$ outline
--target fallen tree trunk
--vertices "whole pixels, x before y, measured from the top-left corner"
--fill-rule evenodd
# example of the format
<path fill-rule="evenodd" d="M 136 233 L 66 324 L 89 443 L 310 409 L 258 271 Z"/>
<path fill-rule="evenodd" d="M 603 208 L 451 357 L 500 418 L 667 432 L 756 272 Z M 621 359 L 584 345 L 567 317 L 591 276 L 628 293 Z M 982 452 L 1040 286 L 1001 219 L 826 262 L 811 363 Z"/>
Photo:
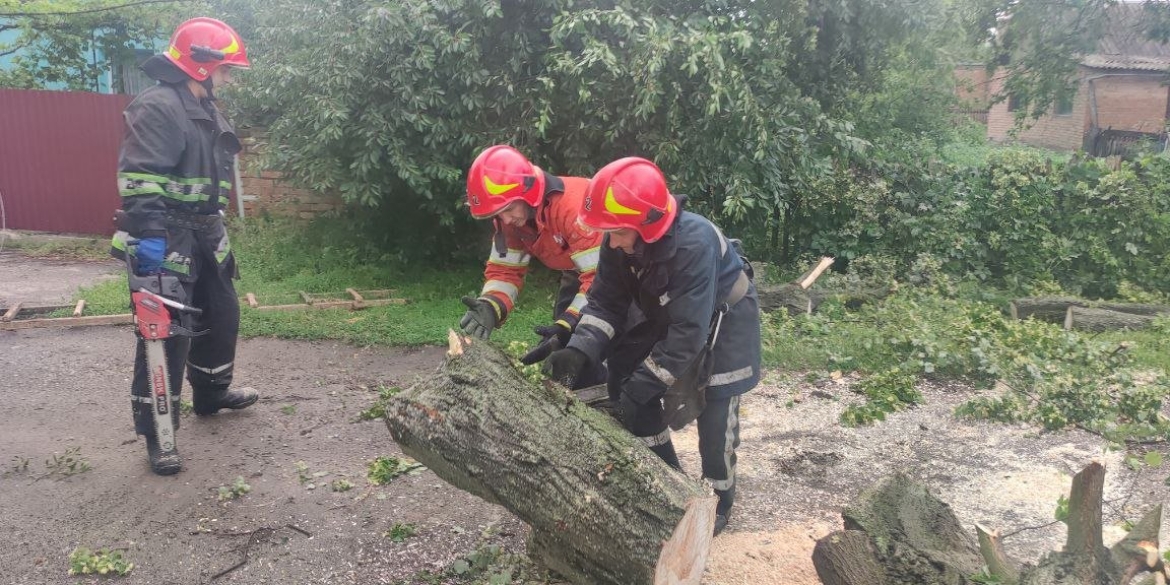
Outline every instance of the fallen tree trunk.
<path fill-rule="evenodd" d="M 1154 316 L 1127 313 L 1100 308 L 1071 306 L 1067 309 L 1063 328 L 1085 331 L 1097 332 L 1124 329 L 1139 329 L 1149 326 L 1154 320 Z"/>
<path fill-rule="evenodd" d="M 889 296 L 891 288 L 874 288 L 851 291 L 808 291 L 792 283 L 780 286 L 764 286 L 757 289 L 761 312 L 769 312 L 784 308 L 791 314 L 805 314 L 813 312 L 826 300 L 835 300 L 854 310 L 866 303 L 874 302 Z"/>
<path fill-rule="evenodd" d="M 704 486 L 669 467 L 606 414 L 590 408 L 559 386 L 540 387 L 525 380 L 501 351 L 486 343 L 473 343 L 452 332 L 450 353 L 439 371 L 386 401 L 386 425 L 401 448 L 449 483 L 509 510 L 533 527 L 528 545 L 530 557 L 574 584 L 699 584 L 713 533 L 715 499 Z"/>
<path fill-rule="evenodd" d="M 860 496 L 859 503 L 843 512 L 845 529 L 821 538 L 814 549 L 812 561 L 824 585 L 893 585 L 897 584 L 950 585 L 997 582 L 1006 585 L 1127 585 L 1142 572 L 1154 575 L 1150 581 L 1164 585 L 1169 573 L 1157 550 L 1162 506 L 1156 506 L 1113 548 L 1104 547 L 1102 537 L 1102 504 L 1105 470 L 1099 463 L 1091 463 L 1074 477 L 1069 503 L 1068 532 L 1064 549 L 1044 556 L 1037 563 L 1020 568 L 1004 551 L 997 533 L 977 524 L 978 544 L 961 529 L 958 521 L 949 507 L 901 474 L 886 479 Z M 974 577 L 983 571 L 986 575 L 977 582 Z"/>
<path fill-rule="evenodd" d="M 1134 315 L 1151 316 L 1170 314 L 1170 306 L 1153 304 L 1137 303 L 1127 303 L 1103 301 L 1090 301 L 1073 297 L 1027 297 L 1015 299 L 1009 305 L 1010 315 L 1015 319 L 1026 319 L 1030 317 L 1039 320 L 1059 324 L 1064 323 L 1069 307 L 1092 308 Z"/>
<path fill-rule="evenodd" d="M 1069 306 L 1087 306 L 1087 301 L 1073 297 L 1027 297 L 1015 299 L 1009 305 L 1010 314 L 1012 318 L 1022 320 L 1030 318 L 1051 323 L 1062 324 Z"/>

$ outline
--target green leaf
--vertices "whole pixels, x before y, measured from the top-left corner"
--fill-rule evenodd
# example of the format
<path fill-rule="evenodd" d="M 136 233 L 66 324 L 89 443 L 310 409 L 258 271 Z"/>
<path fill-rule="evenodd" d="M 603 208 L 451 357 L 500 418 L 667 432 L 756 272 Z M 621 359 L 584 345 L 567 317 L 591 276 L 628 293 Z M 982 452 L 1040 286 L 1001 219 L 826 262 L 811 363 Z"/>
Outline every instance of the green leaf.
<path fill-rule="evenodd" d="M 467 573 L 471 568 L 469 564 L 466 560 L 460 559 L 454 562 L 451 567 L 452 571 L 458 575 L 462 575 Z"/>

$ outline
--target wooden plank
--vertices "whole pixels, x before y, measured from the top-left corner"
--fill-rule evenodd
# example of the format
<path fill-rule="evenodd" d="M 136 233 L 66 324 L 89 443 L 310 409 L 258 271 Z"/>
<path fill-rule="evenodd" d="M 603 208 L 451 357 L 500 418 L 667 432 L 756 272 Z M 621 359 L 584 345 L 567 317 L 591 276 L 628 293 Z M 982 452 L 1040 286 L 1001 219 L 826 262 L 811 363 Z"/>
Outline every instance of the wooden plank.
<path fill-rule="evenodd" d="M 118 315 L 111 315 L 76 317 L 28 319 L 8 322 L 0 322 L 0 331 L 6 331 L 41 328 L 82 327 L 88 326 L 133 324 L 133 314 L 120 314 Z"/>
<path fill-rule="evenodd" d="M 29 318 L 36 315 L 44 315 L 55 311 L 72 309 L 72 305 L 39 305 L 29 306 L 21 303 L 18 316 L 22 318 Z M 0 306 L 0 317 L 10 309 L 10 307 Z"/>
<path fill-rule="evenodd" d="M 248 306 L 252 308 L 258 308 L 259 304 L 254 294 L 248 291 L 245 296 Z"/>
<path fill-rule="evenodd" d="M 305 304 L 312 305 L 314 304 L 313 298 L 307 293 L 303 291 L 298 291 L 298 293 L 304 302 Z"/>
<path fill-rule="evenodd" d="M 21 308 L 22 303 L 18 302 L 11 307 L 7 310 L 7 312 L 0 318 L 0 322 L 9 322 L 15 319 Z"/>
<path fill-rule="evenodd" d="M 797 284 L 803 289 L 808 289 L 817 279 L 818 277 L 834 263 L 834 258 L 830 257 L 823 257 L 815 268 L 805 277 L 800 280 Z"/>
<path fill-rule="evenodd" d="M 358 293 L 355 289 L 351 288 L 347 288 L 346 291 L 355 301 L 361 303 L 363 299 L 362 295 Z"/>
<path fill-rule="evenodd" d="M 84 299 L 80 299 L 77 303 L 72 313 L 72 317 L 78 317 L 82 316 L 82 313 L 86 305 L 86 301 Z"/>
<path fill-rule="evenodd" d="M 362 291 L 362 294 L 367 297 L 375 296 L 379 296 L 379 297 L 392 295 L 396 293 L 398 289 L 373 289 L 369 290 Z"/>

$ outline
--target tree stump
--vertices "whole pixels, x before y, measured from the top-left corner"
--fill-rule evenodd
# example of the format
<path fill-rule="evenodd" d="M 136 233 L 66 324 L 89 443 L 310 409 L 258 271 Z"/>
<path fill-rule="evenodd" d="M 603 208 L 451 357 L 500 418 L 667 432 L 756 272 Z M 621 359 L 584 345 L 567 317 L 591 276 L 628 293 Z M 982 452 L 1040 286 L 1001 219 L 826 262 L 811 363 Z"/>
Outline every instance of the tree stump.
<path fill-rule="evenodd" d="M 1107 550 L 1102 543 L 1102 504 L 1105 468 L 1094 461 L 1074 477 L 1069 503 L 1068 534 L 1064 548 L 1022 568 L 1007 556 L 996 532 L 977 525 L 978 545 L 962 529 L 949 507 L 900 474 L 886 479 L 861 495 L 859 503 L 843 512 L 846 528 L 820 539 L 814 549 L 813 563 L 824 585 L 974 584 L 974 576 L 984 570 L 987 576 L 979 582 L 996 582 L 1005 585 L 1128 585 L 1138 574 L 1149 573 L 1149 582 L 1164 585 L 1170 575 L 1159 554 L 1158 541 L 1162 506 L 1151 509 L 1123 540 Z"/>
<path fill-rule="evenodd" d="M 386 425 L 404 452 L 427 466 L 446 482 L 508 509 L 532 527 L 527 549 L 532 558 L 572 583 L 625 585 L 658 584 L 698 584 L 705 565 L 713 531 L 716 499 L 705 486 L 668 466 L 607 415 L 587 406 L 558 385 L 540 386 L 525 380 L 502 352 L 488 343 L 474 343 L 452 332 L 448 356 L 439 370 L 386 402 Z"/>

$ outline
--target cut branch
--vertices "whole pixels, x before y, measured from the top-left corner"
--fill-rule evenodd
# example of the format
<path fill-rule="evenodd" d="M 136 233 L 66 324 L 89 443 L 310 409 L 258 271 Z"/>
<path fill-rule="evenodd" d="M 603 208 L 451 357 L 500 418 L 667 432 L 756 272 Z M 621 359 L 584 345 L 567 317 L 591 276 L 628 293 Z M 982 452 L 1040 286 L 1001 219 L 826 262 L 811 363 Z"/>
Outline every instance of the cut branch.
<path fill-rule="evenodd" d="M 1014 585 L 1019 582 L 1019 570 L 1015 563 L 1009 559 L 1003 549 L 1001 538 L 998 532 L 987 528 L 977 523 L 975 526 L 979 543 L 980 552 L 986 564 L 989 573 L 999 578 L 1000 583 L 1004 585 Z"/>

